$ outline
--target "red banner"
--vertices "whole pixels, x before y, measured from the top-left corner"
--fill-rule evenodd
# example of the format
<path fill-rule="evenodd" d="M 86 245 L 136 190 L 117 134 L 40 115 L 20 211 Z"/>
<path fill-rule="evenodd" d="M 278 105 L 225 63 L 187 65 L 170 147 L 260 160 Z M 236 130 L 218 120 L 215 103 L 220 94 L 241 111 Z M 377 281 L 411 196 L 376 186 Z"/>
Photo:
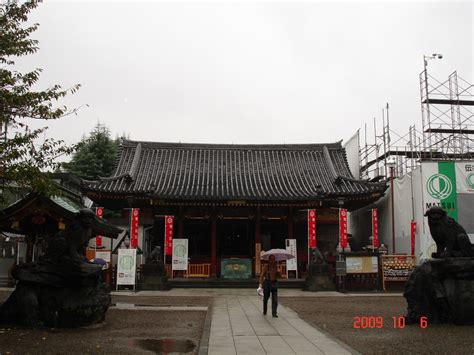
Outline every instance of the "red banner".
<path fill-rule="evenodd" d="M 340 209 L 339 216 L 339 221 L 340 241 L 340 246 L 345 249 L 348 245 L 347 230 L 347 210 L 345 209 Z"/>
<path fill-rule="evenodd" d="M 100 219 L 102 219 L 103 215 L 103 207 L 97 207 L 96 210 L 96 216 Z M 100 235 L 96 235 L 96 238 L 95 243 L 96 247 L 102 247 L 102 237 Z"/>
<path fill-rule="evenodd" d="M 416 234 L 417 222 L 415 221 L 411 221 L 411 255 L 415 255 L 415 240 Z"/>
<path fill-rule="evenodd" d="M 173 236 L 174 220 L 174 216 L 165 216 L 165 255 L 172 255 L 172 244 Z"/>
<path fill-rule="evenodd" d="M 308 246 L 311 250 L 317 247 L 316 234 L 316 210 L 312 209 L 308 211 L 308 216 L 307 214 L 308 224 Z"/>
<path fill-rule="evenodd" d="M 132 208 L 131 211 L 131 215 L 130 242 L 130 248 L 135 249 L 137 248 L 138 244 L 138 238 L 139 218 L 139 209 L 137 208 Z"/>
<path fill-rule="evenodd" d="M 373 209 L 372 210 L 372 229 L 373 245 L 374 249 L 379 247 L 378 230 L 378 220 L 377 209 L 375 208 Z"/>

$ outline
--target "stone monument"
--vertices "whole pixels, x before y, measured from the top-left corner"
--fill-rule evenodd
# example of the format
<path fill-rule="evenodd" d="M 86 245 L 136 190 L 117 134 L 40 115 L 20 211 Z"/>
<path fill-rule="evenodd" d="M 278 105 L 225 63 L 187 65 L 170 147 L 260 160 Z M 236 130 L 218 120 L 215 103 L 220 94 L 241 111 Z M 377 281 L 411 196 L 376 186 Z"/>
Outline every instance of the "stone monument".
<path fill-rule="evenodd" d="M 432 254 L 433 259 L 424 262 L 414 270 L 405 287 L 404 296 L 407 300 L 408 306 L 406 319 L 407 323 L 418 323 L 421 317 L 427 317 L 428 324 L 438 323 L 474 324 L 474 249 L 464 228 L 451 218 L 439 207 L 432 207 L 426 213 L 431 234 L 437 246 L 437 251 Z"/>
<path fill-rule="evenodd" d="M 311 292 L 320 291 L 331 291 L 335 290 L 335 285 L 331 280 L 329 276 L 329 266 L 325 258 L 318 248 L 313 248 L 315 249 L 311 249 L 310 256 L 310 262 L 308 266 L 308 276 L 306 277 L 304 289 Z"/>
<path fill-rule="evenodd" d="M 89 240 L 99 234 L 116 238 L 122 230 L 109 224 L 96 217 L 90 209 L 81 209 L 76 215 L 74 221 L 64 230 L 55 235 L 49 242 L 45 254 L 39 261 L 20 265 L 13 270 L 12 275 L 18 282 L 16 288 L 10 296 L 0 307 L 0 323 L 7 324 L 16 324 L 30 326 L 68 327 L 75 327 L 84 326 L 103 321 L 111 300 L 109 292 L 102 281 L 101 266 L 89 263 L 85 257 L 84 252 Z"/>
<path fill-rule="evenodd" d="M 162 259 L 162 251 L 160 246 L 156 246 L 150 254 L 146 258 L 145 263 L 143 266 L 143 282 L 141 286 L 142 290 L 169 290 L 170 288 L 166 275 L 164 263 Z"/>

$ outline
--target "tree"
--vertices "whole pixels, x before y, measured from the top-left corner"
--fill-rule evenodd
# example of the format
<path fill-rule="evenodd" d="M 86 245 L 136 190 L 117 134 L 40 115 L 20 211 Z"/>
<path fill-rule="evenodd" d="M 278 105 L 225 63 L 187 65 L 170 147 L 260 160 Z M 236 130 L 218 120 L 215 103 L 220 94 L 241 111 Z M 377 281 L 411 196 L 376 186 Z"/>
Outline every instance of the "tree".
<path fill-rule="evenodd" d="M 64 163 L 63 166 L 67 171 L 87 180 L 95 180 L 99 177 L 107 177 L 111 175 L 115 166 L 116 156 L 117 149 L 120 141 L 120 139 L 112 140 L 110 136 L 110 130 L 99 122 L 90 133 L 88 137 L 84 137 L 77 146 L 77 150 L 70 163 Z"/>
<path fill-rule="evenodd" d="M 37 0 L 30 1 L 19 4 L 17 0 L 4 0 L 0 5 L 0 131 L 0 178 L 8 183 L 15 182 L 18 186 L 25 187 L 41 193 L 48 193 L 54 190 L 54 186 L 45 171 L 53 170 L 59 166 L 56 157 L 73 152 L 73 147 L 66 145 L 64 141 L 50 138 L 38 143 L 38 138 L 46 131 L 47 127 L 32 130 L 28 125 L 28 119 L 54 120 L 78 111 L 70 110 L 64 106 L 59 106 L 58 101 L 69 93 L 75 93 L 81 85 L 76 85 L 68 89 L 62 89 L 60 85 L 54 85 L 42 91 L 35 91 L 32 86 L 37 85 L 42 70 L 38 69 L 25 73 L 15 70 L 15 63 L 14 58 L 34 54 L 38 49 L 38 41 L 30 38 L 31 34 L 38 29 L 39 24 L 27 25 L 28 15 L 31 10 L 37 7 Z"/>

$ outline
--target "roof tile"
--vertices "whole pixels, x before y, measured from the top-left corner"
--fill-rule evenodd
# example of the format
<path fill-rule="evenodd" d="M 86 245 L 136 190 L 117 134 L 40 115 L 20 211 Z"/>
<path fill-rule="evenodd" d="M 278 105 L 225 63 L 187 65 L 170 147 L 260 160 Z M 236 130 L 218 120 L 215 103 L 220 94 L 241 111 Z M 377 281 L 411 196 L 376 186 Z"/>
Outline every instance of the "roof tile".
<path fill-rule="evenodd" d="M 355 180 L 351 174 L 347 162 L 345 152 L 340 143 L 322 144 L 264 145 L 234 145 L 140 142 L 127 140 L 123 142 L 119 150 L 116 168 L 113 176 L 98 181 L 85 183 L 85 190 L 112 193 L 146 194 L 157 198 L 172 199 L 236 199 L 259 200 L 311 200 L 357 194 L 367 194 L 384 191 L 385 185 Z"/>

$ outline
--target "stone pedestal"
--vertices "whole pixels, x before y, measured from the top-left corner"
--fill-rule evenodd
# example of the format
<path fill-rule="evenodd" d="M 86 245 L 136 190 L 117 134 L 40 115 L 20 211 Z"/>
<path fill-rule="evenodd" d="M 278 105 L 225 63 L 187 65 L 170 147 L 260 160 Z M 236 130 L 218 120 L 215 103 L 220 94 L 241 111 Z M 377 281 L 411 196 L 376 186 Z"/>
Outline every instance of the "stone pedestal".
<path fill-rule="evenodd" d="M 320 291 L 333 291 L 335 290 L 335 286 L 327 274 L 322 274 L 318 275 L 314 275 L 310 277 L 307 277 L 305 283 L 305 288 L 303 288 L 307 291 L 315 292 Z"/>
<path fill-rule="evenodd" d="M 321 291 L 335 291 L 335 286 L 329 276 L 328 264 L 313 264 L 315 263 L 309 265 L 309 274 L 305 281 L 305 285 L 304 290 L 314 292 Z"/>
<path fill-rule="evenodd" d="M 140 289 L 145 290 L 169 290 L 170 286 L 167 278 L 164 274 L 164 264 L 160 263 L 152 264 L 143 264 L 143 281 L 140 286 Z"/>
<path fill-rule="evenodd" d="M 428 324 L 437 323 L 474 324 L 474 258 L 470 257 L 435 259 L 426 261 L 415 269 L 407 283 L 405 289 L 404 296 L 407 300 L 408 306 L 406 319 L 408 323 L 418 323 L 421 317 L 427 317 Z"/>
<path fill-rule="evenodd" d="M 96 265 L 84 264 L 79 267 L 70 267 L 68 272 L 49 264 L 34 263 L 22 265 L 14 274 L 19 281 L 16 288 L 7 300 L 0 307 L 0 324 L 16 324 L 30 326 L 68 327 L 76 327 L 85 326 L 103 321 L 107 310 L 111 302 L 110 294 L 101 280 L 101 267 Z"/>

